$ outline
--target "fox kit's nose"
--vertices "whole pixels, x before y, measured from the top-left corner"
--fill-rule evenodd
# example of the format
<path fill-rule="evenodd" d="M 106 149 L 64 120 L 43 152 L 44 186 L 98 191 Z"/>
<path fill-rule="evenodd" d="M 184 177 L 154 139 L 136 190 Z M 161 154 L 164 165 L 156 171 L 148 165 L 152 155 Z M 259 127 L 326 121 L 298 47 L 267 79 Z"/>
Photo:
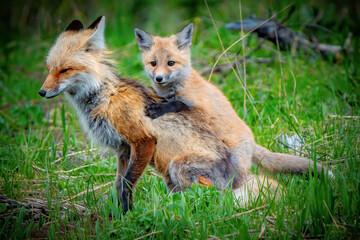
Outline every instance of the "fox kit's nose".
<path fill-rule="evenodd" d="M 157 83 L 161 83 L 163 79 L 163 77 L 161 76 L 157 76 L 155 79 Z"/>
<path fill-rule="evenodd" d="M 38 92 L 41 97 L 44 97 L 46 95 L 46 91 L 42 90 L 41 90 Z"/>

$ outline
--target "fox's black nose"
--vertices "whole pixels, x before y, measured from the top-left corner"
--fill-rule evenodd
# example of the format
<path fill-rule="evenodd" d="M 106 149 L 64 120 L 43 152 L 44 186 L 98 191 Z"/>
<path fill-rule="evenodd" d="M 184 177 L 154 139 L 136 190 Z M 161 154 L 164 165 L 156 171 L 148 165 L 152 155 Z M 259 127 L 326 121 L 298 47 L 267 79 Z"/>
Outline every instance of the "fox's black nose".
<path fill-rule="evenodd" d="M 43 90 L 41 90 L 38 92 L 41 97 L 44 97 L 46 94 L 47 93 Z"/>
<path fill-rule="evenodd" d="M 162 82 L 163 78 L 162 76 L 161 76 L 157 76 L 155 80 L 157 80 L 155 81 L 159 83 Z"/>

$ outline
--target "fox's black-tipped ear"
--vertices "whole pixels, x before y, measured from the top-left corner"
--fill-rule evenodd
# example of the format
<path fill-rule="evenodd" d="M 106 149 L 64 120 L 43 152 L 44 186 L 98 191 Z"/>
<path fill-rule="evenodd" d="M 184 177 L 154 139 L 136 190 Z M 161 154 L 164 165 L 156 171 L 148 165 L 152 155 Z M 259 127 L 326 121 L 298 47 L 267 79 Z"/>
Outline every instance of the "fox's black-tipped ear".
<path fill-rule="evenodd" d="M 89 38 L 88 43 L 90 44 L 91 48 L 92 49 L 96 49 L 101 50 L 106 48 L 105 43 L 104 35 L 105 25 L 105 18 L 106 17 L 102 16 L 98 18 L 87 28 L 90 29 L 94 30 L 94 32 Z"/>
<path fill-rule="evenodd" d="M 181 49 L 181 50 L 191 46 L 193 34 L 193 25 L 194 24 L 190 23 L 182 30 L 176 35 L 176 43 L 179 49 Z"/>
<path fill-rule="evenodd" d="M 83 29 L 84 28 L 82 23 L 78 20 L 73 20 L 67 27 L 65 30 L 66 31 L 78 31 Z"/>
<path fill-rule="evenodd" d="M 105 17 L 103 16 L 101 16 L 97 18 L 88 28 L 89 29 L 96 29 L 98 25 L 104 17 L 105 20 Z"/>
<path fill-rule="evenodd" d="M 152 36 L 144 31 L 137 28 L 135 28 L 135 37 L 139 47 L 140 51 L 145 51 L 150 50 L 154 43 Z"/>

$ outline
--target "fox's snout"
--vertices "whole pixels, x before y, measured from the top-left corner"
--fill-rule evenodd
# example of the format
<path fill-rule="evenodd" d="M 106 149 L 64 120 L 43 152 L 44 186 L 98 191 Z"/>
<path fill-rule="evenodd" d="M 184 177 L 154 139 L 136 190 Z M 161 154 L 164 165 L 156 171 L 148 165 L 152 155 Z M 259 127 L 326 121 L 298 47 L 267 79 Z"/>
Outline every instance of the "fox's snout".
<path fill-rule="evenodd" d="M 38 94 L 42 97 L 49 98 L 55 96 L 53 93 L 57 92 L 60 82 L 58 78 L 53 75 L 55 74 L 49 74 L 45 80 L 42 86 L 38 92 Z"/>
<path fill-rule="evenodd" d="M 67 84 L 63 81 L 65 80 L 61 80 L 57 77 L 52 74 L 49 74 L 44 82 L 42 86 L 38 92 L 38 94 L 42 97 L 48 98 L 52 98 L 56 96 L 66 90 L 67 86 Z"/>
<path fill-rule="evenodd" d="M 45 97 L 46 93 L 46 91 L 41 89 L 39 92 L 38 92 L 41 97 Z"/>

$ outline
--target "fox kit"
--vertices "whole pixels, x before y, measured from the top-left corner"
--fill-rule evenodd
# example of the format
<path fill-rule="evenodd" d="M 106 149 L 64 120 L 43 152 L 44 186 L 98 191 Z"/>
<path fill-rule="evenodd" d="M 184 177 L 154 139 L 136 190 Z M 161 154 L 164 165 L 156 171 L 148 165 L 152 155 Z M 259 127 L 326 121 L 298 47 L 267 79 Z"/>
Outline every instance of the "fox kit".
<path fill-rule="evenodd" d="M 85 29 L 80 21 L 74 19 L 60 35 L 49 53 L 46 61 L 48 71 L 48 75 L 39 92 L 42 97 L 51 98 L 64 93 L 77 112 L 84 131 L 92 139 L 114 150 L 117 156 L 117 169 L 116 186 L 119 200 L 125 213 L 132 205 L 132 193 L 138 180 L 148 164 L 154 167 L 163 177 L 169 189 L 175 191 L 181 191 L 196 183 L 208 186 L 212 185 L 222 189 L 232 184 L 232 188 L 237 189 L 244 181 L 244 176 L 236 168 L 237 158 L 216 136 L 204 121 L 199 121 L 202 117 L 202 113 L 195 111 L 185 111 L 177 114 L 170 113 L 155 119 L 148 118 L 145 112 L 145 106 L 154 103 L 160 103 L 164 100 L 159 98 L 151 88 L 146 87 L 135 81 L 118 77 L 105 45 L 104 37 L 105 17 L 99 17 L 89 28 Z"/>
<path fill-rule="evenodd" d="M 212 84 L 201 77 L 191 66 L 191 58 L 190 47 L 192 42 L 193 28 L 193 24 L 189 24 L 181 31 L 177 34 L 166 38 L 151 35 L 139 29 L 135 29 L 135 35 L 139 48 L 142 53 L 143 63 L 147 74 L 151 80 L 157 94 L 168 101 L 165 103 L 154 103 L 147 106 L 147 113 L 151 118 L 156 118 L 170 112 L 179 112 L 193 109 L 201 112 L 205 115 L 207 123 L 218 138 L 222 140 L 226 146 L 232 149 L 235 153 L 239 161 L 238 166 L 242 171 L 247 172 L 251 166 L 251 163 L 258 165 L 272 172 L 290 172 L 300 173 L 309 171 L 309 166 L 313 167 L 312 161 L 306 158 L 278 153 L 274 153 L 265 148 L 260 146 L 255 143 L 253 135 L 249 127 L 238 116 L 227 99 L 220 90 Z M 322 165 L 316 164 L 317 171 L 320 172 Z"/>

